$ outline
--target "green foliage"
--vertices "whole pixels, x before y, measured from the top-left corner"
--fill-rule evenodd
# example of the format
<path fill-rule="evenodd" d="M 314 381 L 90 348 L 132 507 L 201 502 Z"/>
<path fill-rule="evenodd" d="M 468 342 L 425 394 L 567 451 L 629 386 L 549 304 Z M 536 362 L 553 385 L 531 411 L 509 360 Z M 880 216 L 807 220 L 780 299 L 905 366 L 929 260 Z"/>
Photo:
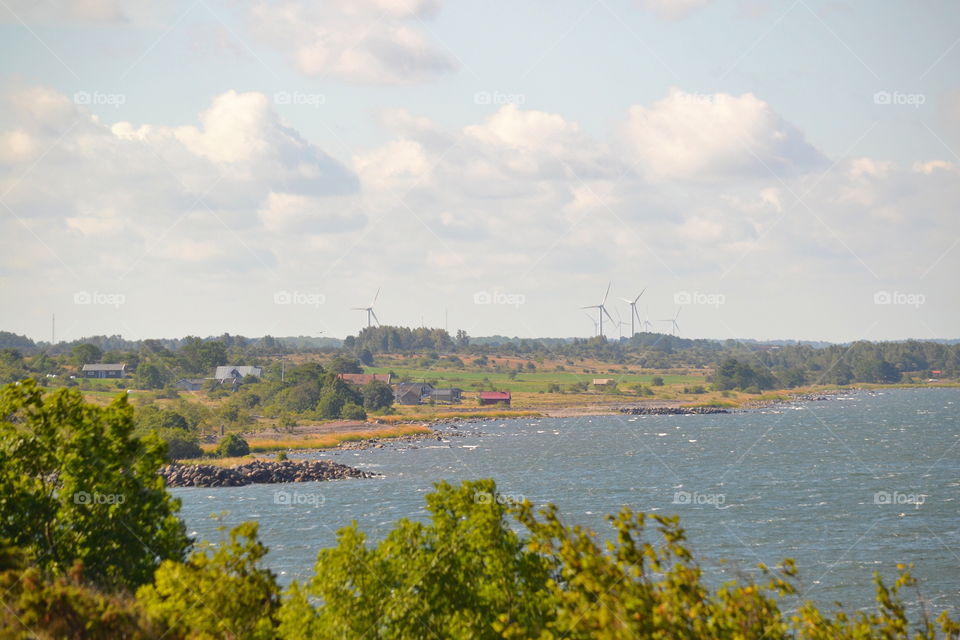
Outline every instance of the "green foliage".
<path fill-rule="evenodd" d="M 171 461 L 176 460 L 198 458 L 202 456 L 203 452 L 199 444 L 199 440 L 196 434 L 180 429 L 161 429 L 155 431 L 156 435 L 166 444 L 167 454 L 167 459 Z"/>
<path fill-rule="evenodd" d="M 664 386 L 664 379 L 660 376 L 653 376 L 651 383 L 652 386 Z"/>
<path fill-rule="evenodd" d="M 98 363 L 102 355 L 102 350 L 95 345 L 88 343 L 82 343 L 73 347 L 71 351 L 72 362 L 79 368 L 86 364 Z"/>
<path fill-rule="evenodd" d="M 359 360 L 342 355 L 337 355 L 328 364 L 328 370 L 334 373 L 362 373 L 363 371 Z"/>
<path fill-rule="evenodd" d="M 150 390 L 162 388 L 168 380 L 168 377 L 164 375 L 163 370 L 155 364 L 149 363 L 144 363 L 138 367 L 136 377 L 136 384 L 138 388 Z"/>
<path fill-rule="evenodd" d="M 82 563 L 84 575 L 95 583 L 110 586 L 136 586 L 149 581 L 160 559 L 180 559 L 189 543 L 182 523 L 176 516 L 180 503 L 167 494 L 157 469 L 166 462 L 165 446 L 154 433 L 135 439 L 133 413 L 124 393 L 105 408 L 84 403 L 80 392 L 63 389 L 45 395 L 32 380 L 0 388 L 0 539 L 23 549 L 42 570 L 61 575 L 76 562 Z"/>
<path fill-rule="evenodd" d="M 685 545 L 686 537 L 676 517 L 636 513 L 627 508 L 608 518 L 615 536 L 604 543 L 591 531 L 564 524 L 552 504 L 536 512 L 530 503 L 514 504 L 500 497 L 492 480 L 482 480 L 453 487 L 441 481 L 427 498 L 430 522 L 400 521 L 384 540 L 372 546 L 355 523 L 339 531 L 336 547 L 319 552 L 313 578 L 305 586 L 294 583 L 280 609 L 278 635 L 287 640 L 314 638 L 527 638 L 622 639 L 634 638 L 733 639 L 762 638 L 836 639 L 907 638 L 910 625 L 898 590 L 915 582 L 905 570 L 890 589 L 876 576 L 878 610 L 851 617 L 840 611 L 832 618 L 807 602 L 792 617 L 780 611 L 777 598 L 797 594 L 795 565 L 789 559 L 773 571 L 760 564 L 760 582 L 727 582 L 712 590 L 702 580 L 702 571 Z M 957 638 L 960 628 L 944 612 L 938 621 L 944 638 Z M 935 625 L 923 619 L 917 638 L 936 639 Z"/>
<path fill-rule="evenodd" d="M 342 408 L 340 414 L 342 418 L 349 420 L 366 420 L 367 415 L 363 407 L 353 403 L 346 403 Z"/>
<path fill-rule="evenodd" d="M 731 358 L 726 360 L 718 367 L 713 380 L 714 387 L 718 390 L 724 390 L 737 389 L 746 391 L 748 389 L 757 393 L 761 390 L 775 388 L 777 381 L 764 367 L 752 367 L 745 362 Z"/>
<path fill-rule="evenodd" d="M 229 638 L 237 640 L 269 640 L 276 637 L 274 615 L 279 605 L 279 588 L 272 572 L 258 566 L 268 549 L 257 539 L 257 523 L 249 522 L 230 530 L 229 542 L 195 551 L 185 563 L 165 561 L 156 572 L 154 583 L 140 588 L 136 595 L 151 620 L 191 638 Z"/>
<path fill-rule="evenodd" d="M 456 489 L 442 482 L 427 499 L 432 521 L 427 525 L 403 519 L 383 541 L 371 548 L 355 524 L 338 532 L 338 546 L 319 552 L 315 576 L 306 587 L 294 586 L 280 613 L 280 635 L 290 640 L 304 638 L 418 638 L 426 635 L 447 638 L 498 638 L 497 625 L 509 626 L 515 636 L 535 637 L 539 621 L 549 614 L 549 604 L 541 600 L 541 590 L 548 578 L 548 565 L 538 553 L 526 551 L 516 533 L 505 524 L 506 507 L 495 499 L 495 484 L 490 480 L 464 484 Z M 310 596 L 321 599 L 324 605 L 317 610 L 307 601 Z"/>
<path fill-rule="evenodd" d="M 238 435 L 234 434 L 228 434 L 219 441 L 216 452 L 219 457 L 238 457 L 248 455 L 250 451 L 249 445 L 245 439 Z"/>
<path fill-rule="evenodd" d="M 369 411 L 378 411 L 389 407 L 393 404 L 394 396 L 392 389 L 387 383 L 377 380 L 373 380 L 363 387 L 362 391 L 363 401 L 363 407 Z"/>
<path fill-rule="evenodd" d="M 14 558 L 16 564 L 8 562 L 13 556 L 4 552 L 7 557 L 0 559 L 0 564 L 6 565 L 0 571 L 0 637 L 4 640 L 33 640 L 37 638 L 64 638 L 90 640 L 113 640 L 119 638 L 130 640 L 177 640 L 184 637 L 163 624 L 150 621 L 141 607 L 132 596 L 124 592 L 110 593 L 91 587 L 85 582 L 81 565 L 76 565 L 65 575 L 48 578 L 37 567 L 27 566 L 24 557 Z"/>

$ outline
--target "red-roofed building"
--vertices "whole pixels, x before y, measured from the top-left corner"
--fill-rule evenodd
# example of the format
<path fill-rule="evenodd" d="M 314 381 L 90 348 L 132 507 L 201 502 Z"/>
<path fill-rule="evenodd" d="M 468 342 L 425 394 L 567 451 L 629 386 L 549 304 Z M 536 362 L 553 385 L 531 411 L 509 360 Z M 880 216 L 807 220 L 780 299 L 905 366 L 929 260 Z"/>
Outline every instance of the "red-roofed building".
<path fill-rule="evenodd" d="M 511 404 L 511 393 L 508 391 L 503 392 L 499 391 L 481 391 L 479 394 L 479 403 L 482 405 L 487 405 L 502 404 L 508 406 Z"/>
<path fill-rule="evenodd" d="M 345 373 L 341 373 L 337 376 L 346 382 L 360 386 L 363 386 L 375 380 L 390 384 L 392 376 L 389 373 L 385 374 L 367 374 Z"/>

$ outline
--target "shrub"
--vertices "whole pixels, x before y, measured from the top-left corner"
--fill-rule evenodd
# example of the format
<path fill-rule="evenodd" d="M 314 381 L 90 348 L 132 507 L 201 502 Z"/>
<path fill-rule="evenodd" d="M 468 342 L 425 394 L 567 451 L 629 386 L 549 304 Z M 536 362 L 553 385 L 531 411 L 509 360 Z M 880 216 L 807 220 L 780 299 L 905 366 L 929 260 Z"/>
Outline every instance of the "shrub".
<path fill-rule="evenodd" d="M 341 417 L 350 420 L 366 420 L 367 415 L 363 407 L 353 403 L 346 403 L 341 410 Z"/>
<path fill-rule="evenodd" d="M 228 434 L 221 439 L 217 447 L 216 452 L 219 457 L 236 457 L 248 455 L 250 451 L 249 445 L 245 439 L 235 434 Z"/>
<path fill-rule="evenodd" d="M 664 386 L 664 379 L 660 376 L 654 376 L 651 381 L 652 386 Z"/>

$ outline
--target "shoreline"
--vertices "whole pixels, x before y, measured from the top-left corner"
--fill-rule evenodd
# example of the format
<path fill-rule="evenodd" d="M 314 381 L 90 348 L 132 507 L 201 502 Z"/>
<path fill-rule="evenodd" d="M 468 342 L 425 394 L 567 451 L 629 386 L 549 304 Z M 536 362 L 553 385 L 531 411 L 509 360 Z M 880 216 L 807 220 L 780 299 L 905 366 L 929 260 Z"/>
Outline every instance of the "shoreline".
<path fill-rule="evenodd" d="M 272 455 L 281 451 L 297 456 L 317 452 L 357 451 L 384 448 L 390 445 L 413 445 L 428 441 L 441 441 L 468 435 L 457 430 L 461 425 L 504 420 L 593 417 L 635 415 L 704 415 L 742 413 L 807 401 L 824 401 L 843 393 L 870 391 L 877 389 L 950 388 L 956 385 L 890 385 L 816 388 L 793 392 L 782 390 L 769 392 L 776 397 L 759 398 L 741 403 L 692 404 L 673 400 L 653 400 L 629 402 L 592 403 L 578 406 L 574 405 L 538 412 L 522 411 L 528 415 L 508 416 L 491 412 L 491 417 L 480 417 L 476 411 L 471 411 L 464 417 L 446 415 L 441 418 L 428 418 L 393 424 L 393 427 L 416 427 L 428 429 L 420 433 L 409 433 L 394 435 L 372 435 L 365 439 L 360 428 L 356 432 L 359 437 L 342 441 L 333 446 L 323 447 L 301 447 L 293 446 L 273 451 L 258 451 L 251 460 L 270 461 Z M 375 432 L 386 425 L 372 424 L 370 431 Z M 204 464 L 191 462 L 186 466 L 199 466 Z M 255 439 L 250 438 L 251 448 L 256 446 Z"/>

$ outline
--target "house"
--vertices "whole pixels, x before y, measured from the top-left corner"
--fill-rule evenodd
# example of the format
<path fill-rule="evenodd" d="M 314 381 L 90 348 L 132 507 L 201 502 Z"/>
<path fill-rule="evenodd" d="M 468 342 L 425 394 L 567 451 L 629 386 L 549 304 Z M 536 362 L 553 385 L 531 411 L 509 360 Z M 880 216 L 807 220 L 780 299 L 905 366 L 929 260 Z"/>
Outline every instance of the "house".
<path fill-rule="evenodd" d="M 83 377 L 88 378 L 122 378 L 125 373 L 126 364 L 84 364 L 81 371 Z"/>
<path fill-rule="evenodd" d="M 511 405 L 511 392 L 491 391 L 481 391 L 479 394 L 479 403 L 482 405 L 490 405 L 501 404 L 507 406 Z"/>
<path fill-rule="evenodd" d="M 457 404 L 461 402 L 463 390 L 459 388 L 435 388 L 430 393 L 430 399 L 435 402 L 450 404 Z"/>
<path fill-rule="evenodd" d="M 615 383 L 614 379 L 606 378 L 597 378 L 592 380 L 592 385 L 595 387 L 601 386 L 605 387 L 611 385 Z"/>
<path fill-rule="evenodd" d="M 390 373 L 384 374 L 367 374 L 345 373 L 341 373 L 337 376 L 346 382 L 359 386 L 364 386 L 373 381 L 379 381 L 387 384 L 391 383 L 392 376 Z"/>
<path fill-rule="evenodd" d="M 433 388 L 429 383 L 408 383 L 395 384 L 394 391 L 395 402 L 399 404 L 411 405 L 420 404 L 425 400 L 429 398 Z"/>
<path fill-rule="evenodd" d="M 175 383 L 175 387 L 189 391 L 198 391 L 203 389 L 203 385 L 206 383 L 207 379 L 201 378 L 196 378 L 192 379 L 182 378 Z"/>
<path fill-rule="evenodd" d="M 248 375 L 258 378 L 262 378 L 262 368 L 258 366 L 217 366 L 214 377 L 221 384 L 228 381 L 234 381 L 238 382 Z"/>

